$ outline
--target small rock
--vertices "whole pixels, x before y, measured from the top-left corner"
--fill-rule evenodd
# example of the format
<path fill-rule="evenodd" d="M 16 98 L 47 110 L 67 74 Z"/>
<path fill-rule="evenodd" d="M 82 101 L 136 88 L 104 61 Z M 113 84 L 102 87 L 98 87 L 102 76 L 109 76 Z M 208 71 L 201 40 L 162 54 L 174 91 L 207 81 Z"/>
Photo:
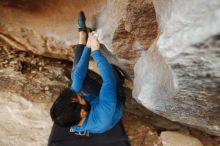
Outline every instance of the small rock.
<path fill-rule="evenodd" d="M 50 90 L 49 89 L 49 87 L 47 86 L 43 89 L 46 91 Z"/>
<path fill-rule="evenodd" d="M 41 93 L 40 92 L 40 90 L 36 89 L 32 90 L 32 93 L 37 94 Z"/>
<path fill-rule="evenodd" d="M 167 132 L 162 132 L 160 136 L 160 137 L 162 141 L 163 146 L 203 146 L 203 145 L 197 138 L 189 136 L 176 132 L 166 131 Z"/>
<path fill-rule="evenodd" d="M 52 93 L 48 91 L 45 92 L 45 93 L 50 96 L 52 96 Z"/>
<path fill-rule="evenodd" d="M 31 72 L 32 74 L 36 74 L 36 71 L 32 70 Z"/>
<path fill-rule="evenodd" d="M 20 54 L 19 52 L 19 57 L 21 57 L 21 58 L 25 57 L 26 53 L 25 52 L 21 52 Z"/>
<path fill-rule="evenodd" d="M 11 66 L 13 64 L 17 64 L 19 62 L 16 60 L 12 60 L 14 61 L 10 61 Z"/>
<path fill-rule="evenodd" d="M 9 66 L 6 64 L 3 65 L 5 69 L 6 68 Z"/>
<path fill-rule="evenodd" d="M 37 70 L 42 71 L 43 67 L 39 67 L 39 69 Z"/>
<path fill-rule="evenodd" d="M 45 65 L 43 61 L 41 61 L 37 63 L 39 66 L 44 66 Z"/>
<path fill-rule="evenodd" d="M 7 60 L 3 61 L 5 62 L 1 62 L 4 64 L 8 64 L 10 62 Z"/>
<path fill-rule="evenodd" d="M 132 29 L 132 25 L 129 23 L 125 23 L 125 30 L 129 32 L 131 32 Z"/>
<path fill-rule="evenodd" d="M 32 60 L 31 63 L 32 64 L 36 65 L 36 60 Z"/>

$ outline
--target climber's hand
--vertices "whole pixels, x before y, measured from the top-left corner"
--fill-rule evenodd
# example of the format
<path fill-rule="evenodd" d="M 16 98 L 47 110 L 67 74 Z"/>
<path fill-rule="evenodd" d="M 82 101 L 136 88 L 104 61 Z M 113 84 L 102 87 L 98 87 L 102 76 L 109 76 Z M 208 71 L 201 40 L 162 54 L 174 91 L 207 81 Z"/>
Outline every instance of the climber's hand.
<path fill-rule="evenodd" d="M 94 51 L 101 49 L 100 48 L 100 43 L 99 42 L 97 33 L 93 31 L 93 32 L 89 34 L 89 36 L 88 40 L 90 40 L 91 46 L 91 50 Z"/>

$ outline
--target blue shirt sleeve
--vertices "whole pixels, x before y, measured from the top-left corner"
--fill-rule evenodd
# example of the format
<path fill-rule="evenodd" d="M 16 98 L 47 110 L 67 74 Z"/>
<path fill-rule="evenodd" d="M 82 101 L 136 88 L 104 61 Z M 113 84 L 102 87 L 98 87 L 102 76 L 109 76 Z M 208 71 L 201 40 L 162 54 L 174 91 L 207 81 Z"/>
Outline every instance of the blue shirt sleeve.
<path fill-rule="evenodd" d="M 96 97 L 94 96 L 84 96 L 82 97 L 90 103 L 96 99 Z"/>
<path fill-rule="evenodd" d="M 75 91 L 76 93 L 80 92 L 81 89 L 86 75 L 88 70 L 89 61 L 89 57 L 91 52 L 91 49 L 86 47 L 85 47 L 83 51 L 82 55 L 74 70 L 71 74 L 72 74 L 71 76 L 73 77 L 72 80 L 71 90 Z"/>
<path fill-rule="evenodd" d="M 112 69 L 112 67 L 108 62 L 106 58 L 101 54 L 99 50 L 97 50 L 92 52 L 92 56 L 96 63 L 100 72 L 101 76 L 103 80 L 103 82 L 102 86 L 100 90 L 99 97 L 99 105 L 104 105 L 105 110 L 106 109 L 110 109 L 114 110 L 117 101 L 116 100 L 116 79 Z M 102 107 L 103 109 L 103 106 Z"/>

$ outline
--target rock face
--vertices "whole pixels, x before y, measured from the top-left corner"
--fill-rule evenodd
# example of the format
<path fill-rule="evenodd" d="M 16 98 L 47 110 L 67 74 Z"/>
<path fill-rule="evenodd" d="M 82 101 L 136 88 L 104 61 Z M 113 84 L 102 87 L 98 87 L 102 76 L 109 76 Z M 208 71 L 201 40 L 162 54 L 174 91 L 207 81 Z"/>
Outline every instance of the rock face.
<path fill-rule="evenodd" d="M 174 75 L 161 59 L 156 52 L 150 52 L 151 49 L 143 54 L 137 62 L 135 66 L 135 74 L 133 96 L 148 109 L 174 121 L 177 121 L 210 133 L 216 135 L 220 136 L 220 118 L 218 113 L 220 112 L 220 91 L 219 93 L 220 77 L 219 71 L 220 67 L 219 36 L 217 35 L 220 31 L 218 26 L 220 25 L 219 16 L 220 12 L 219 1 L 214 1 L 210 2 L 206 1 L 176 1 L 168 0 L 163 2 L 155 0 L 154 4 L 156 8 L 157 15 L 160 26 L 160 33 L 156 47 L 152 46 L 152 50 L 156 50 L 159 49 L 166 58 L 167 63 L 171 65 Z"/>
<path fill-rule="evenodd" d="M 1 138 L 0 143 L 1 146 L 9 146 L 14 145 L 19 146 L 28 145 L 46 146 L 51 129 L 52 123 L 49 113 L 51 105 L 58 96 L 62 89 L 69 86 L 70 80 L 71 62 L 70 62 L 38 56 L 31 53 L 15 50 L 0 43 L 0 75 L 1 79 L 0 84 L 1 88 L 0 89 L 0 134 Z M 130 99 L 127 103 L 129 107 L 126 112 L 123 121 L 132 146 L 139 146 L 145 144 L 149 146 L 153 144 L 158 144 L 158 146 L 162 146 L 157 131 L 150 124 L 145 122 L 145 120 L 136 114 L 134 114 L 133 108 L 137 107 L 137 103 L 135 104 L 130 95 Z M 138 127 L 142 127 L 138 131 L 139 135 L 136 134 Z M 141 113 L 140 111 L 136 111 L 137 113 Z M 161 119 L 156 120 L 161 122 Z M 133 102 L 134 106 L 131 102 Z"/>
<path fill-rule="evenodd" d="M 77 15 L 80 10 L 84 10 L 87 17 L 87 24 L 98 31 L 100 40 L 112 53 L 116 58 L 113 62 L 121 65 L 122 68 L 128 73 L 130 77 L 133 77 L 133 66 L 140 52 L 147 49 L 155 38 L 156 38 L 158 29 L 156 20 L 156 16 L 153 5 L 152 0 L 141 0 L 137 1 L 127 0 L 122 1 L 110 0 L 97 0 L 93 1 L 85 0 L 80 1 L 69 0 L 64 2 L 60 0 L 57 0 L 55 3 L 49 0 L 47 1 L 41 1 L 33 0 L 31 4 L 29 1 L 19 1 L 15 2 L 10 0 L 0 2 L 1 15 L 0 13 L 0 38 L 15 48 L 22 50 L 30 51 L 40 55 L 56 58 L 72 60 L 72 50 L 70 45 L 74 45 L 78 42 L 77 23 Z M 19 18 L 17 15 L 19 12 Z"/>
<path fill-rule="evenodd" d="M 62 89 L 70 84 L 70 81 L 65 74 L 70 76 L 70 68 L 67 70 L 66 68 L 72 64 L 64 63 L 64 64 L 60 61 L 55 59 L 51 60 L 51 59 L 39 57 L 28 52 L 16 51 L 4 46 L 3 49 L 0 42 L 1 49 L 0 58 L 1 56 L 0 63 L 1 61 L 0 68 L 1 68 L 0 73 L 1 78 L 0 82 L 1 86 L 1 91 L 15 93 L 22 96 L 27 98 L 32 101 L 38 102 L 42 100 L 52 101 Z"/>
<path fill-rule="evenodd" d="M 0 143 L 1 146 L 9 146 L 13 145 L 20 146 L 27 144 L 33 145 L 46 146 L 52 124 L 49 114 L 49 109 L 61 90 L 69 85 L 70 81 L 71 62 L 43 57 L 26 52 L 16 50 L 8 46 L 4 43 L 0 42 L 0 78 L 1 76 L 0 87 L 0 134 L 1 138 Z M 170 121 L 151 112 L 138 104 L 135 100 L 131 98 L 131 91 L 132 84 L 126 81 L 127 88 L 126 93 L 127 98 L 125 112 L 122 120 L 132 146 L 153 146 L 151 145 L 163 146 L 159 136 L 161 131 L 169 130 L 176 131 L 180 131 L 185 134 L 190 134 L 198 138 L 206 146 L 218 146 L 218 139 L 196 130 Z"/>
<path fill-rule="evenodd" d="M 0 137 L 1 135 L 0 145 L 3 146 L 18 145 L 16 146 L 29 145 L 33 145 L 42 146 L 47 144 L 47 139 L 44 137 L 48 137 L 51 128 L 52 122 L 51 122 L 48 110 L 48 106 L 47 105 L 42 103 L 40 104 L 31 102 L 21 96 L 17 94 L 12 93 L 8 92 L 4 92 L 0 91 L 0 99 L 1 97 L 0 104 L 0 117 L 1 115 L 0 124 Z"/>
<path fill-rule="evenodd" d="M 72 60 L 74 55 L 71 46 L 76 44 L 78 38 L 76 22 L 78 11 L 83 9 L 87 15 L 87 24 L 99 32 L 99 38 L 101 41 L 111 53 L 108 59 L 122 68 L 134 82 L 133 89 L 133 97 L 148 109 L 171 120 L 176 121 L 207 132 L 211 134 L 220 136 L 220 89 L 220 63 L 219 40 L 220 26 L 220 2 L 216 0 L 209 1 L 205 0 L 194 0 L 190 1 L 174 0 L 139 0 L 135 1 L 131 0 L 83 0 L 79 1 L 73 0 L 60 1 L 45 0 L 19 1 L 5 0 L 0 2 L 0 40 L 12 48 L 25 51 L 29 51 L 42 56 L 66 60 Z M 37 58 L 24 61 L 21 56 L 17 62 L 13 62 L 13 57 L 7 62 L 3 63 L 3 69 L 0 73 L 1 77 L 2 90 L 7 91 L 12 91 L 16 86 L 18 93 L 33 101 L 41 100 L 35 97 L 45 98 L 51 101 L 50 97 L 57 94 L 61 89 L 68 85 L 70 80 L 61 75 L 69 73 L 71 67 L 61 63 L 52 59 L 53 64 L 46 67 L 42 64 L 48 64 L 52 61 L 46 58 L 41 65 L 35 62 L 39 61 Z M 10 65 L 14 66 L 17 72 L 12 72 Z M 56 82 L 50 77 L 51 74 L 58 79 Z M 21 76 L 23 80 L 17 80 L 16 76 Z M 9 86 L 4 85 L 5 81 L 9 83 Z M 152 130 L 145 129 L 142 133 Z M 62 69 L 66 67 L 69 68 L 69 70 Z M 45 73 L 39 73 L 42 69 Z M 47 83 L 45 87 L 44 83 L 45 79 Z M 59 67 L 54 69 L 53 65 Z M 1 61 L 4 61 L 3 56 Z"/>
<path fill-rule="evenodd" d="M 163 145 L 164 146 L 203 146 L 201 142 L 197 139 L 193 137 L 187 136 L 180 133 L 175 132 L 171 132 L 167 131 L 168 132 L 162 132 L 160 138 L 161 136 L 161 138 Z"/>
<path fill-rule="evenodd" d="M 53 60 L 39 56 L 37 56 L 31 53 L 15 50 L 4 45 L 0 41 L 0 87 L 0 117 L 1 115 L 0 124 L 0 145 L 3 146 L 18 145 L 16 146 L 29 145 L 46 146 L 47 142 L 47 138 L 50 132 L 52 122 L 49 115 L 49 111 L 52 101 L 56 98 L 60 91 L 70 83 L 70 81 L 66 74 L 66 68 L 68 67 L 68 63 L 63 63 L 58 60 Z"/>

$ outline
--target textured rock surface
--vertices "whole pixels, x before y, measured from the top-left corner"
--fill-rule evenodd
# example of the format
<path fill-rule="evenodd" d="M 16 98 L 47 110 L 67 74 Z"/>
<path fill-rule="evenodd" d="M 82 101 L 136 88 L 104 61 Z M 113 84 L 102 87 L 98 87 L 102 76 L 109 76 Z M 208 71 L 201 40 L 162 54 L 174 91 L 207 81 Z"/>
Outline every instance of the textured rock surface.
<path fill-rule="evenodd" d="M 177 132 L 172 132 L 168 131 L 166 132 L 162 132 L 160 136 L 161 138 L 161 140 L 163 144 L 163 146 L 203 146 L 201 142 L 197 139 L 193 137 L 187 136 Z"/>
<path fill-rule="evenodd" d="M 69 75 L 71 70 L 64 69 L 71 65 L 67 63 L 65 64 L 58 60 L 53 60 L 46 58 L 39 57 L 30 53 L 19 51 L 14 51 L 5 46 L 6 47 L 1 47 L 0 62 L 1 62 L 0 67 L 1 69 L 0 74 L 1 78 L 0 82 L 1 86 L 0 90 L 6 92 L 10 92 L 14 93 L 19 94 L 25 97 L 28 97 L 29 100 L 37 102 L 41 100 L 45 100 L 52 101 L 55 95 L 59 93 L 61 89 L 69 85 L 70 81 L 64 74 Z"/>
<path fill-rule="evenodd" d="M 48 137 L 51 127 L 52 123 L 50 119 L 48 109 L 50 107 L 43 103 L 39 104 L 40 103 L 33 103 L 24 98 L 18 94 L 16 94 L 8 92 L 4 92 L 0 91 L 0 99 L 1 97 L 0 104 L 0 117 L 1 115 L 0 124 L 0 138 L 1 136 L 0 145 L 3 146 L 10 146 L 14 145 L 19 146 L 25 145 L 36 146 L 46 146 L 47 140 L 48 139 L 44 137 Z"/>
<path fill-rule="evenodd" d="M 58 0 L 55 2 L 49 1 L 40 1 L 34 0 L 30 3 L 26 1 L 15 1 L 7 0 L 0 2 L 0 7 L 1 11 L 0 16 L 0 38 L 15 48 L 22 50 L 31 51 L 37 54 L 51 57 L 71 60 L 72 56 L 72 50 L 70 45 L 78 43 L 77 22 L 77 15 L 79 10 L 83 9 L 87 16 L 88 26 L 92 26 L 92 28 L 97 28 L 101 42 L 114 54 L 117 59 L 112 62 L 116 63 L 120 63 L 121 67 L 133 78 L 133 66 L 140 51 L 145 50 L 148 48 L 157 35 L 157 26 L 156 17 L 152 1 L 150 0 L 141 0 L 137 1 L 127 0 L 120 1 L 112 0 L 97 0 L 91 1 L 87 0 L 77 1 L 72 0 L 64 1 Z M 19 12 L 19 18 L 17 15 Z"/>
<path fill-rule="evenodd" d="M 0 86 L 0 114 L 1 118 L 0 123 L 0 134 L 1 138 L 0 143 L 1 146 L 9 146 L 13 145 L 20 146 L 27 144 L 39 146 L 46 146 L 52 124 L 49 114 L 49 109 L 61 90 L 66 87 L 69 86 L 70 80 L 71 62 L 63 61 L 34 55 L 34 54 L 16 50 L 13 49 L 0 43 L 0 79 L 1 77 Z M 148 146 L 155 144 L 161 145 L 157 131 L 150 124 L 146 124 L 143 119 L 139 115 L 135 114 L 133 108 L 137 107 L 138 104 L 131 100 L 131 95 L 127 103 L 130 108 L 127 110 L 123 120 L 131 142 L 133 146 L 147 145 Z M 141 113 L 138 109 L 136 113 Z M 138 128 L 139 134 L 136 134 Z M 160 118 L 156 120 L 160 122 Z M 133 119 L 139 120 L 137 122 Z"/>
<path fill-rule="evenodd" d="M 52 103 L 58 95 L 60 91 L 70 83 L 70 78 L 71 62 L 42 57 L 43 56 L 37 56 L 30 53 L 15 50 L 0 43 L 0 79 L 1 77 L 0 86 L 1 86 L 0 91 L 0 137 L 1 135 L 0 144 L 2 146 L 12 146 L 10 145 L 22 146 L 28 143 L 31 145 L 42 146 L 46 146 L 52 123 L 48 113 Z M 138 104 L 135 100 L 131 98 L 131 91 L 127 90 L 127 100 L 125 113 L 123 119 L 122 119 L 130 141 L 133 146 L 153 146 L 151 145 L 163 146 L 159 137 L 161 131 L 169 130 L 178 131 L 183 131 L 183 133 L 192 133 L 193 136 L 197 137 L 207 146 L 218 146 L 218 139 L 193 129 L 189 129 L 185 127 L 154 114 Z M 128 81 L 127 83 L 128 89 L 132 87 Z M 90 65 L 94 68 L 94 64 Z"/>
<path fill-rule="evenodd" d="M 220 27 L 219 29 L 220 21 L 220 2 L 217 0 L 208 1 L 204 0 L 197 1 L 197 0 L 188 1 L 174 0 L 168 0 L 162 1 L 158 0 L 154 0 L 154 5 L 156 10 L 158 22 L 160 27 L 160 35 L 157 43 L 160 49 L 163 53 L 163 55 L 170 57 L 174 56 L 183 51 L 189 46 L 205 40 L 211 36 L 216 35 L 220 33 Z"/>
<path fill-rule="evenodd" d="M 135 66 L 135 70 L 134 89 L 133 94 L 135 98 L 147 108 L 154 112 L 172 120 L 180 122 L 207 132 L 216 135 L 220 136 L 220 118 L 218 113 L 220 113 L 220 62 L 219 41 L 220 43 L 219 35 L 215 35 L 220 33 L 219 27 L 220 5 L 220 1 L 183 1 L 179 0 L 175 1 L 172 0 L 160 1 L 155 0 L 154 3 L 160 28 L 160 33 L 155 47 L 154 44 L 151 49 L 143 54 L 137 62 Z M 164 61 L 161 61 L 161 57 L 158 53 L 158 48 L 164 57 L 165 56 L 166 62 L 171 65 L 172 73 Z"/>
<path fill-rule="evenodd" d="M 135 1 L 131 0 L 84 0 L 80 1 L 70 0 L 63 1 L 59 0 L 54 1 L 50 0 L 33 0 L 30 2 L 26 0 L 18 1 L 4 0 L 0 2 L 0 40 L 9 46 L 21 50 L 30 51 L 39 55 L 68 60 L 72 60 L 72 52 L 71 45 L 76 44 L 78 35 L 76 29 L 76 15 L 79 10 L 84 9 L 88 17 L 88 25 L 97 28 L 101 42 L 105 44 L 112 54 L 108 59 L 125 70 L 132 79 L 134 72 L 134 65 L 138 59 L 138 63 L 135 67 L 134 92 L 133 93 L 134 97 L 147 108 L 154 112 L 174 121 L 180 122 L 215 135 L 220 135 L 220 106 L 219 88 L 220 82 L 220 68 L 219 35 L 220 29 L 219 8 L 220 2 L 216 0 L 209 1 L 205 0 L 196 1 L 168 0 L 161 1 L 157 0 L 139 0 Z M 57 95 L 61 89 L 69 84 L 68 74 L 71 68 L 69 63 L 58 60 L 38 57 L 30 53 L 5 51 L 7 52 L 1 55 L 1 91 L 16 93 L 32 101 L 40 102 L 42 99 L 48 101 L 53 101 L 53 97 Z M 150 128 L 146 128 L 140 129 L 141 136 L 131 136 L 130 137 L 134 145 L 148 145 L 160 143 L 156 140 L 159 134 Z M 137 110 L 134 115 L 134 120 L 138 114 L 139 121 L 137 125 L 145 124 L 150 121 L 145 110 Z M 133 107 L 130 113 L 136 108 L 141 106 L 137 104 L 128 105 Z M 11 53 L 12 54 L 9 60 L 4 57 Z M 159 35 L 155 45 L 153 44 L 154 39 Z M 133 124 L 130 115 L 126 118 Z M 165 56 L 165 61 L 158 51 L 158 50 Z M 148 137 L 141 135 L 145 133 L 154 133 L 152 134 L 146 134 Z M 216 143 L 211 143 L 203 145 L 216 145 Z M 157 125 L 159 121 L 154 121 L 153 123 Z M 166 129 L 171 125 L 161 127 Z M 134 131 L 127 131 L 132 135 Z M 128 129 L 133 129 L 127 124 Z M 157 10 L 155 15 L 154 6 Z M 158 35 L 158 24 L 160 29 Z M 156 139 L 148 143 L 151 139 Z M 156 13 L 158 22 L 156 21 Z M 150 50 L 146 51 L 150 46 Z M 171 69 L 167 64 L 171 65 Z M 23 56 L 27 57 L 25 60 Z"/>

